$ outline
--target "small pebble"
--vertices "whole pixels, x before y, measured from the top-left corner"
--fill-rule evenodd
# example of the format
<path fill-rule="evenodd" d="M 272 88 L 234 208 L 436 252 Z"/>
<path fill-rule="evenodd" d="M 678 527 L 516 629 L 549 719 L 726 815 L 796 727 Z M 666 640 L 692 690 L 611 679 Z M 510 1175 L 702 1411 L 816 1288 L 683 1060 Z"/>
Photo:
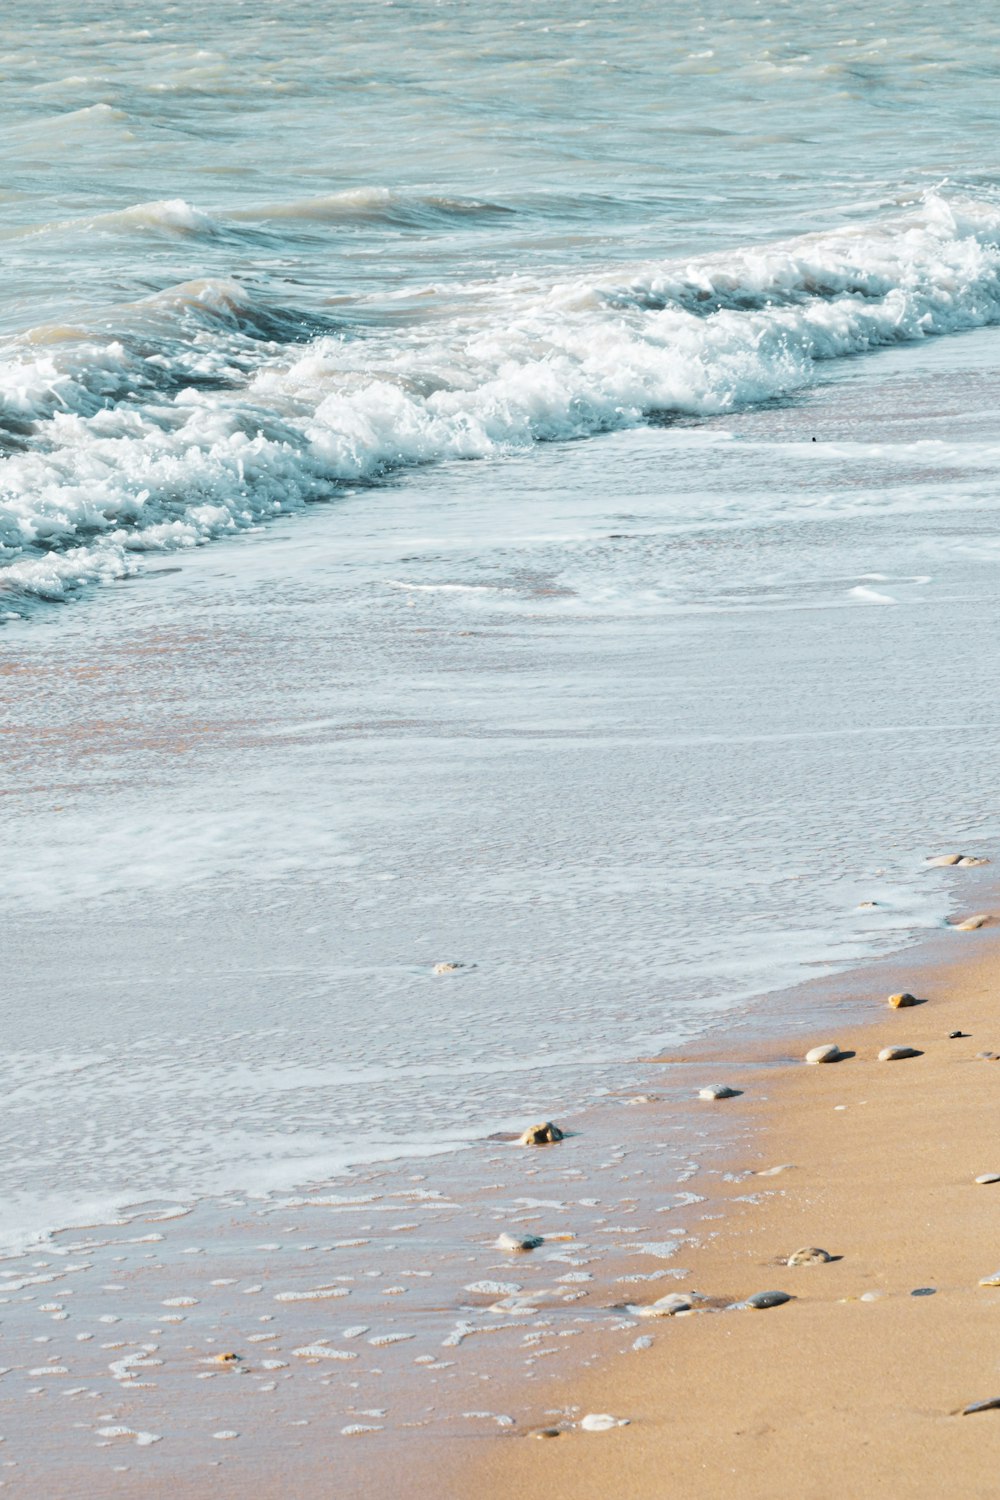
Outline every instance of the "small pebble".
<path fill-rule="evenodd" d="M 984 926 L 990 919 L 988 914 L 978 914 L 969 917 L 954 925 L 956 931 L 971 931 L 976 930 Z"/>
<path fill-rule="evenodd" d="M 981 1286 L 987 1287 L 1000 1286 L 1000 1270 L 980 1279 L 979 1284 Z"/>
<path fill-rule="evenodd" d="M 671 1293 L 653 1303 L 628 1309 L 636 1316 L 645 1317 L 660 1317 L 673 1316 L 679 1313 L 689 1311 L 693 1305 L 692 1300 L 688 1295 L 677 1293 Z"/>
<path fill-rule="evenodd" d="M 557 1438 L 562 1435 L 560 1429 L 556 1428 L 544 1428 L 532 1432 L 530 1436 L 537 1439 L 544 1439 Z"/>
<path fill-rule="evenodd" d="M 755 1174 L 764 1177 L 776 1176 L 785 1171 L 794 1169 L 794 1164 L 787 1163 L 760 1170 Z"/>
<path fill-rule="evenodd" d="M 974 1182 L 978 1185 L 986 1185 L 1000 1182 L 1000 1174 L 996 1173 L 986 1173 L 976 1177 Z"/>
<path fill-rule="evenodd" d="M 510 1252 L 528 1252 L 541 1246 L 544 1242 L 542 1236 L 524 1235 L 508 1232 L 502 1232 L 495 1242 L 495 1248 Z"/>
<path fill-rule="evenodd" d="M 932 1287 L 923 1287 L 912 1290 L 910 1295 L 916 1297 L 923 1297 L 933 1295 L 935 1294 L 937 1289 Z"/>
<path fill-rule="evenodd" d="M 581 1420 L 579 1425 L 582 1430 L 590 1432 L 604 1432 L 620 1426 L 628 1425 L 628 1419 L 622 1419 L 606 1414 L 587 1414 Z"/>
<path fill-rule="evenodd" d="M 923 1055 L 919 1050 L 905 1046 L 889 1046 L 882 1049 L 878 1054 L 878 1061 L 888 1061 L 909 1059 Z"/>
<path fill-rule="evenodd" d="M 764 1291 L 753 1295 L 745 1300 L 731 1305 L 733 1309 L 763 1310 L 782 1305 L 793 1299 L 792 1295 L 781 1291 Z"/>
<path fill-rule="evenodd" d="M 560 1141 L 564 1138 L 564 1132 L 551 1122 L 544 1122 L 526 1129 L 519 1138 L 518 1144 L 529 1146 L 554 1143 Z"/>
<path fill-rule="evenodd" d="M 955 1030 L 949 1033 L 949 1039 L 960 1039 L 968 1037 L 968 1034 L 960 1030 Z"/>
<path fill-rule="evenodd" d="M 986 1399 L 970 1404 L 963 1408 L 960 1414 L 966 1415 L 1000 1408 L 1000 1397 Z"/>
<path fill-rule="evenodd" d="M 880 1299 L 883 1295 L 881 1291 L 873 1290 L 861 1294 L 859 1300 L 866 1302 L 873 1302 Z"/>
<path fill-rule="evenodd" d="M 743 1091 L 724 1085 L 716 1084 L 700 1089 L 698 1095 L 699 1099 L 708 1100 L 725 1099 L 740 1096 Z"/>
<path fill-rule="evenodd" d="M 837 1044 L 831 1043 L 814 1047 L 807 1052 L 804 1059 L 807 1064 L 821 1064 L 835 1062 L 841 1060 L 844 1055 Z"/>
<path fill-rule="evenodd" d="M 908 992 L 900 992 L 889 996 L 888 1001 L 889 1006 L 894 1009 L 907 1008 L 917 1005 L 919 1003 L 916 997 Z"/>
<path fill-rule="evenodd" d="M 794 1252 L 785 1263 L 789 1266 L 831 1262 L 832 1258 L 828 1252 L 818 1247 L 804 1247 Z"/>

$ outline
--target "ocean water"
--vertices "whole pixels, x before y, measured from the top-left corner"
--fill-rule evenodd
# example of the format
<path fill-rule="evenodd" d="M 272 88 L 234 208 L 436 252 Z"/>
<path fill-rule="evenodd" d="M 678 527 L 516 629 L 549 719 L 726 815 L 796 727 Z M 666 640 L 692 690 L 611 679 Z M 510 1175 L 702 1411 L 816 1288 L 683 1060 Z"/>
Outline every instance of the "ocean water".
<path fill-rule="evenodd" d="M 145 1198 L 279 1191 L 401 1157 L 448 1155 L 536 1115 L 573 1114 L 640 1072 L 637 1057 L 721 1026 L 772 990 L 900 945 L 962 907 L 970 876 L 927 869 L 927 854 L 992 847 L 1000 752 L 996 657 L 1000 176 L 988 131 L 997 68 L 997 17 L 969 4 L 734 5 L 407 3 L 340 6 L 7 6 L 3 44 L 3 296 L 0 354 L 0 666 L 6 1031 L 0 1231 L 9 1247 Z"/>

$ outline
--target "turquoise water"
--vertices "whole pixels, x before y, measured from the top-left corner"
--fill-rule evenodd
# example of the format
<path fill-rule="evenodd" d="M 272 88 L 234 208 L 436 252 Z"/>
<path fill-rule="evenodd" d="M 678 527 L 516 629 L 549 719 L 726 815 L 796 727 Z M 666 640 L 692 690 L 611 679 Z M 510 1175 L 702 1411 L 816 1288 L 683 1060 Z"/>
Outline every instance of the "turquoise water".
<path fill-rule="evenodd" d="M 411 464 L 508 455 L 539 440 L 578 437 L 680 415 L 708 416 L 809 388 L 820 362 L 995 321 L 1000 313 L 1000 208 L 988 134 L 999 30 L 991 14 L 959 5 L 868 7 L 564 5 L 298 5 L 279 14 L 255 5 L 82 8 L 9 6 L 5 14 L 3 100 L 5 298 L 0 376 L 0 563 L 10 615 L 136 569 L 151 550 L 181 549 L 243 529 Z"/>

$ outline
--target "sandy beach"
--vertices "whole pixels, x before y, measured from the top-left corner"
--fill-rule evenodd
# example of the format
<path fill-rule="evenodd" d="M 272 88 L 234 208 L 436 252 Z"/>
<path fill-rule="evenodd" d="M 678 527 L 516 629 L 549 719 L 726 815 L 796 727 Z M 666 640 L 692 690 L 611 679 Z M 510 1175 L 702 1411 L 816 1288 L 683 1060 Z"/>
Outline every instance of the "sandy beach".
<path fill-rule="evenodd" d="M 910 987 L 922 1003 L 897 1011 L 873 994 L 871 1022 L 794 1040 L 794 1057 L 767 1045 L 755 1055 L 705 1055 L 715 1073 L 743 1094 L 707 1107 L 732 1110 L 754 1122 L 753 1146 L 736 1150 L 726 1172 L 691 1183 L 709 1197 L 699 1245 L 684 1250 L 692 1275 L 674 1289 L 702 1295 L 689 1314 L 635 1321 L 636 1333 L 653 1334 L 654 1344 L 547 1395 L 515 1437 L 495 1440 L 474 1467 L 451 1474 L 446 1494 L 606 1497 L 681 1495 L 687 1497 L 884 1496 L 899 1500 L 995 1494 L 996 1409 L 964 1414 L 967 1406 L 1000 1397 L 996 1336 L 1000 1292 L 981 1285 L 1000 1265 L 1000 1184 L 975 1181 L 1000 1170 L 996 1107 L 1000 1074 L 1000 1027 L 996 998 L 1000 949 L 988 927 L 953 961 L 911 972 Z M 835 1040 L 847 1055 L 834 1065 L 806 1066 L 801 1059 L 809 1046 Z M 728 1307 L 766 1289 L 788 1292 L 794 1300 L 764 1311 Z M 590 1433 L 578 1425 L 586 1414 L 609 1415 L 628 1424 Z M 795 1266 L 783 1263 L 805 1246 L 822 1248 L 832 1260 Z M 880 1049 L 902 1044 L 920 1054 L 900 1061 L 877 1061 Z M 559 1437 L 534 1440 L 545 1429 Z"/>

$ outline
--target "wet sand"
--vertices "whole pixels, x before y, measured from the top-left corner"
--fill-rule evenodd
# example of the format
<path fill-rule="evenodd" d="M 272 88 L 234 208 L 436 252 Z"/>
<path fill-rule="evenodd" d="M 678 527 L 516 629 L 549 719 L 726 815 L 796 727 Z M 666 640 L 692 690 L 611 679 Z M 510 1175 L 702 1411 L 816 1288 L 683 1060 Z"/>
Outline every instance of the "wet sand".
<path fill-rule="evenodd" d="M 978 1175 L 1000 1171 L 1000 1062 L 979 1055 L 1000 1050 L 1000 946 L 989 928 L 961 938 L 957 960 L 910 972 L 909 987 L 925 1004 L 892 1011 L 884 994 L 872 994 L 872 1020 L 795 1038 L 788 1057 L 766 1043 L 754 1053 L 704 1055 L 713 1075 L 745 1092 L 709 1106 L 755 1126 L 753 1148 L 737 1147 L 725 1172 L 689 1184 L 709 1196 L 699 1238 L 683 1252 L 692 1275 L 670 1289 L 704 1294 L 706 1310 L 666 1319 L 634 1319 L 635 1335 L 653 1335 L 653 1344 L 549 1391 L 513 1434 L 451 1469 L 443 1494 L 602 1497 L 682 1495 L 688 1500 L 734 1493 L 746 1499 L 877 1495 L 902 1500 L 994 1495 L 999 1410 L 960 1415 L 966 1405 L 1000 1396 L 1000 1291 L 978 1283 L 1000 1267 L 1000 1184 L 976 1184 Z M 718 1310 L 758 1291 L 786 1290 L 795 1300 L 768 1310 Z M 833 1065 L 807 1066 L 801 1060 L 809 1045 L 830 1041 L 855 1054 Z M 781 1260 L 806 1245 L 824 1248 L 832 1262 L 788 1267 Z M 609 1414 L 629 1423 L 603 1433 L 580 1430 L 586 1413 Z M 881 1047 L 903 1044 L 919 1050 L 920 1056 L 893 1062 L 876 1061 Z M 559 1430 L 557 1439 L 531 1440 L 540 1427 Z"/>

